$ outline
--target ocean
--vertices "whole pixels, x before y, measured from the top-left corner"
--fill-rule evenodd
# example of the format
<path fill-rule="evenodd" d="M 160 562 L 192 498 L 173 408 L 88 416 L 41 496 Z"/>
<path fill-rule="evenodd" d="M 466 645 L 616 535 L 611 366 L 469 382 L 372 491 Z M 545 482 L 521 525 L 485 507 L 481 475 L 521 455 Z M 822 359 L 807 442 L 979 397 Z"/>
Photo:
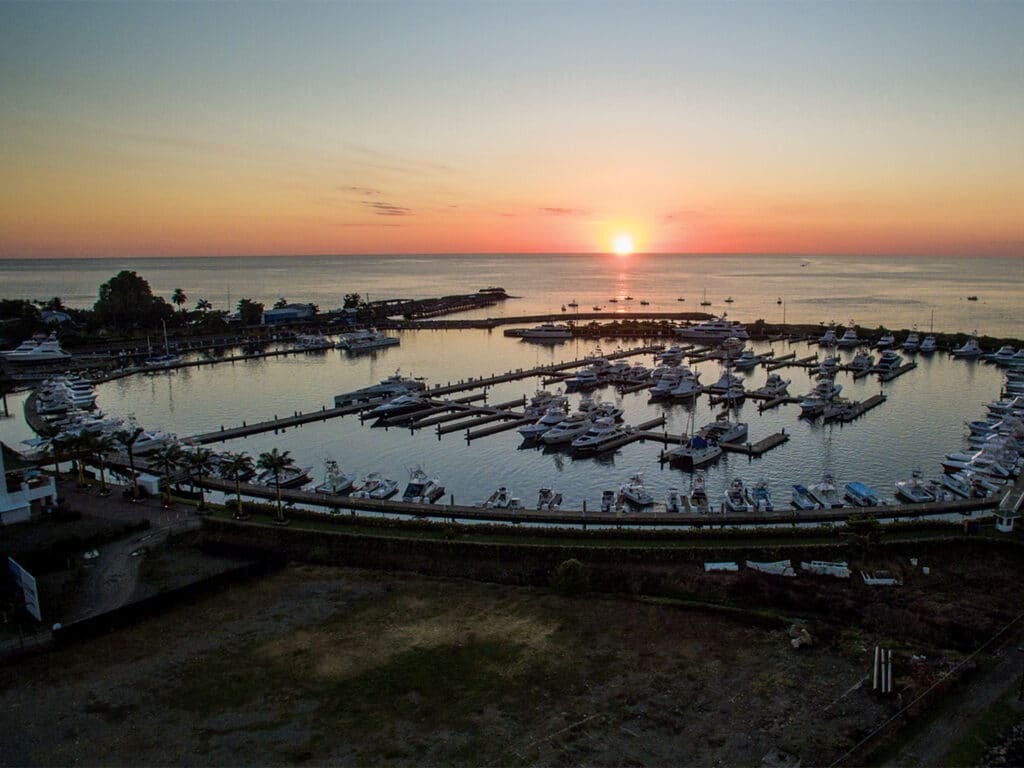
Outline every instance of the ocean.
<path fill-rule="evenodd" d="M 70 307 L 91 307 L 101 284 L 123 269 L 132 269 L 148 280 L 154 293 L 169 299 L 175 288 L 183 288 L 192 303 L 203 297 L 217 308 L 233 310 L 243 296 L 270 305 L 279 299 L 315 303 L 323 310 L 339 307 L 345 294 L 354 292 L 371 299 L 416 298 L 466 293 L 491 285 L 503 287 L 517 299 L 476 313 L 480 316 L 554 313 L 575 300 L 583 312 L 599 306 L 610 315 L 644 299 L 652 311 L 724 311 L 741 322 L 845 323 L 852 321 L 865 327 L 918 328 L 1006 337 L 1021 337 L 1019 312 L 1024 291 L 1024 259 L 980 257 L 961 258 L 737 255 L 606 255 L 507 254 L 503 255 L 255 257 L 149 259 L 0 260 L 0 298 L 46 299 L 58 295 Z M 712 306 L 699 306 L 705 294 Z"/>
<path fill-rule="evenodd" d="M 1017 318 L 1023 281 L 1019 259 L 858 259 L 793 257 L 517 256 L 368 257 L 29 262 L 0 262 L 4 298 L 61 296 L 71 306 L 89 306 L 100 284 L 121 269 L 135 269 L 164 297 L 180 286 L 193 302 L 202 297 L 224 308 L 238 299 L 312 301 L 324 309 L 338 306 L 344 293 L 358 292 L 371 298 L 432 296 L 467 292 L 498 284 L 517 297 L 477 313 L 482 315 L 557 312 L 574 298 L 583 310 L 600 305 L 609 314 L 645 299 L 653 310 L 698 309 L 705 290 L 714 310 L 744 323 L 762 319 L 814 323 L 855 321 L 865 327 L 929 327 L 933 311 L 935 331 L 978 331 L 990 335 L 1021 336 Z M 98 405 L 110 415 L 136 418 L 143 426 L 174 431 L 179 437 L 331 405 L 334 395 L 374 383 L 396 371 L 425 378 L 429 385 L 577 358 L 599 351 L 596 341 L 577 340 L 549 347 L 504 337 L 500 330 L 401 331 L 401 345 L 353 358 L 338 350 L 132 376 L 100 385 Z M 939 461 L 946 452 L 963 450 L 964 422 L 983 417 L 985 403 L 997 398 L 1003 378 L 995 366 L 956 360 L 942 353 L 917 359 L 918 368 L 890 382 L 839 374 L 844 396 L 860 400 L 883 391 L 888 401 L 850 424 L 826 424 L 799 419 L 799 406 L 787 405 L 760 413 L 752 400 L 738 408 L 752 442 L 784 429 L 792 439 L 757 460 L 731 454 L 706 470 L 710 495 L 717 501 L 735 476 L 749 485 L 767 479 L 778 506 L 787 506 L 792 483 L 812 484 L 829 472 L 841 484 L 859 479 L 891 499 L 894 482 L 919 469 L 928 478 L 940 475 Z M 329 458 L 359 476 L 377 470 L 403 482 L 416 465 L 439 477 L 458 504 L 482 500 L 499 485 L 507 485 L 531 507 L 542 485 L 563 493 L 566 508 L 596 507 L 603 489 L 615 489 L 639 470 L 658 500 L 673 486 L 688 490 L 692 475 L 658 463 L 660 443 L 636 442 L 602 458 L 580 458 L 523 445 L 515 430 L 468 442 L 462 432 L 439 437 L 434 430 L 378 429 L 348 417 L 211 446 L 255 455 L 275 447 L 288 451 L 319 479 Z M 717 411 L 704 396 L 694 405 L 648 403 L 647 392 L 620 395 L 608 387 L 595 396 L 621 404 L 630 425 L 664 414 L 671 434 L 712 421 Z M 30 435 L 20 415 L 23 394 L 9 398 L 15 418 L 0 420 L 0 438 L 13 446 Z M 494 387 L 487 394 L 492 403 L 534 393 L 541 381 L 530 378 Z M 757 342 L 754 350 L 804 356 L 819 351 L 803 343 Z M 807 393 L 815 382 L 804 368 L 782 369 L 795 396 Z M 695 366 L 706 385 L 719 378 L 721 364 L 709 361 Z M 762 385 L 767 373 L 759 368 L 743 375 L 748 390 Z"/>

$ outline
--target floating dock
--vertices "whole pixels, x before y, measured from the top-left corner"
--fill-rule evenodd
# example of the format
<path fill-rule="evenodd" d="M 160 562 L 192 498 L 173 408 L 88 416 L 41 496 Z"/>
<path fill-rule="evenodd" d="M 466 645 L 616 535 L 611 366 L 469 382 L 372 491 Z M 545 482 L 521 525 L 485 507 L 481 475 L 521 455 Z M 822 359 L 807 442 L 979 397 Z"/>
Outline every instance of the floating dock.
<path fill-rule="evenodd" d="M 884 382 L 889 381 L 910 371 L 917 367 L 917 363 L 912 361 L 902 365 L 899 367 L 890 371 L 879 373 L 879 379 Z"/>

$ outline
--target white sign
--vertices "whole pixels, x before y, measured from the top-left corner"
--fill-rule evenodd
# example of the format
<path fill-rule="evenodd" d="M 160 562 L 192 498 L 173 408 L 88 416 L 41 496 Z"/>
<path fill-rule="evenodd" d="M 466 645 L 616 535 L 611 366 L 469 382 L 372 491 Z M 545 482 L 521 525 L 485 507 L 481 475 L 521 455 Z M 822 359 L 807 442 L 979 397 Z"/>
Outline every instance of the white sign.
<path fill-rule="evenodd" d="M 23 593 L 26 610 L 39 621 L 42 621 L 37 588 L 36 581 L 34 577 L 14 560 L 8 557 L 9 570 L 15 583 L 20 587 Z"/>

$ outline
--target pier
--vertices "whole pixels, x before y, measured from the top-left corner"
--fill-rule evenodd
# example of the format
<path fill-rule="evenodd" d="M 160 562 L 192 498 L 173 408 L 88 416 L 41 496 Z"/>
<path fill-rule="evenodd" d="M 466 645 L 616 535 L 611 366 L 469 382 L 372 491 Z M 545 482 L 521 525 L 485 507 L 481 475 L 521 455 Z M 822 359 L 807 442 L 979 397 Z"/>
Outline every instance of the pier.
<path fill-rule="evenodd" d="M 818 354 L 810 355 L 800 359 L 795 359 L 795 352 L 782 358 L 779 358 L 765 366 L 766 372 L 771 372 L 786 367 L 798 367 L 809 368 L 818 364 Z"/>
<path fill-rule="evenodd" d="M 902 365 L 899 367 L 890 371 L 882 372 L 879 373 L 879 379 L 884 382 L 889 381 L 898 377 L 917 367 L 917 363 L 912 361 Z"/>

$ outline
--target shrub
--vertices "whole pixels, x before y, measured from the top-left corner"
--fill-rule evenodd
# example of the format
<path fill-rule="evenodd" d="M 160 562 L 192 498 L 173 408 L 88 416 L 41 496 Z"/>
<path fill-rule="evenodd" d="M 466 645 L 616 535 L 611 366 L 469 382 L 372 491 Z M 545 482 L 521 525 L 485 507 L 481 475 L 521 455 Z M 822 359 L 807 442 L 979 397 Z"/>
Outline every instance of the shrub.
<path fill-rule="evenodd" d="M 561 594 L 570 595 L 580 594 L 586 591 L 589 585 L 583 564 L 574 557 L 561 562 L 551 580 L 551 586 Z"/>

